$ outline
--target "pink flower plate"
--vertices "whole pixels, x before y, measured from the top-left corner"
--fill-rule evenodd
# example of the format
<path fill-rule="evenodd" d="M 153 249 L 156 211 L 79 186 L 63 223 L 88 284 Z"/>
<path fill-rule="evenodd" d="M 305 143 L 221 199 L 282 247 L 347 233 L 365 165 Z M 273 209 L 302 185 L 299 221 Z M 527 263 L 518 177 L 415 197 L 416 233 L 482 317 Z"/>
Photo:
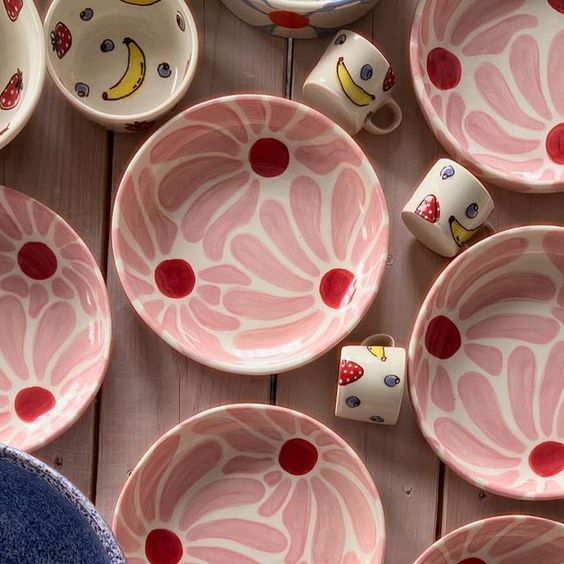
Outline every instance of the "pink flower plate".
<path fill-rule="evenodd" d="M 111 336 L 111 319 L 105 284 L 94 259 L 86 246 L 68 224 L 47 207 L 27 196 L 5 187 L 0 187 L 0 442 L 28 451 L 35 450 L 59 436 L 77 420 L 95 396 L 102 382 L 108 361 Z"/>
<path fill-rule="evenodd" d="M 484 0 L 421 0 L 414 19 L 411 37 L 411 70 L 416 93 L 425 117 L 438 139 L 455 158 L 488 181 L 516 191 L 548 192 L 564 190 L 564 0 L 506 0 L 495 2 Z"/>
<path fill-rule="evenodd" d="M 416 564 L 562 564 L 564 552 L 564 527 L 562 523 L 536 517 L 521 515 L 488 518 L 471 523 L 453 531 L 436 542 L 417 559 Z"/>
<path fill-rule="evenodd" d="M 305 415 L 282 407 L 253 404 L 239 404 L 205 411 L 185 421 L 160 438 L 143 457 L 125 484 L 117 504 L 113 528 L 129 564 L 172 564 L 192 562 L 248 564 L 271 562 L 325 564 L 336 562 L 347 564 L 380 564 L 383 559 L 385 536 L 383 510 L 376 488 L 368 472 L 354 451 L 339 436 L 317 421 Z"/>
<path fill-rule="evenodd" d="M 409 347 L 409 385 L 412 402 L 423 433 L 438 456 L 456 472 L 477 486 L 501 495 L 524 499 L 554 499 L 564 497 L 564 309 L 564 227 L 531 226 L 508 230 L 477 243 L 454 260 L 437 279 L 422 306 L 415 323 Z"/>
<path fill-rule="evenodd" d="M 281 372 L 305 364 L 327 351 L 351 331 L 374 299 L 381 280 L 388 249 L 388 215 L 384 196 L 373 168 L 356 143 L 342 129 L 316 111 L 293 101 L 265 95 L 239 95 L 215 99 L 190 108 L 167 123 L 147 141 L 128 166 L 118 191 L 113 215 L 112 238 L 117 271 L 127 295 L 144 321 L 177 350 L 206 365 L 232 372 L 262 374 Z"/>

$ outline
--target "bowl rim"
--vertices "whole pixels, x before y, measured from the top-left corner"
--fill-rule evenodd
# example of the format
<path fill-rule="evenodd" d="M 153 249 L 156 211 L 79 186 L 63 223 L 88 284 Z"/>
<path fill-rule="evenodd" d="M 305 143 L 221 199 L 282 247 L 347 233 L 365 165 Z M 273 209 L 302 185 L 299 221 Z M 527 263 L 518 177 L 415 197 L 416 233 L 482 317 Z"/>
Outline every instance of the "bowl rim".
<path fill-rule="evenodd" d="M 267 7 L 274 8 L 270 11 L 288 11 L 297 13 L 318 12 L 321 6 L 319 0 L 269 0 Z M 355 6 L 364 4 L 369 5 L 377 1 L 378 0 L 331 0 L 331 4 L 334 10 L 341 9 L 350 5 L 354 5 Z M 242 0 L 235 0 L 236 2 L 240 2 Z M 334 28 L 336 32 L 339 28 Z M 253 0 L 249 3 L 254 3 Z M 328 29 L 333 30 L 333 28 Z"/>
<path fill-rule="evenodd" d="M 437 288 L 441 286 L 452 271 L 456 269 L 463 260 L 470 259 L 477 251 L 501 238 L 521 235 L 529 233 L 538 233 L 559 232 L 564 234 L 564 225 L 534 224 L 514 227 L 500 231 L 476 243 L 461 253 L 444 268 L 431 284 L 416 314 L 410 335 L 407 348 L 407 366 L 409 398 L 421 433 L 437 457 L 452 471 L 465 481 L 479 488 L 494 494 L 518 500 L 551 500 L 562 499 L 564 495 L 564 486 L 561 493 L 548 494 L 544 492 L 515 492 L 512 488 L 487 485 L 484 479 L 473 475 L 452 459 L 443 455 L 441 443 L 429 431 L 426 424 L 427 418 L 421 413 L 420 406 L 415 388 L 415 375 L 411 373 L 412 360 L 417 343 L 422 339 L 415 337 L 421 323 L 422 313 L 428 308 Z"/>
<path fill-rule="evenodd" d="M 144 122 L 155 121 L 170 111 L 182 100 L 189 88 L 195 76 L 196 70 L 200 55 L 198 27 L 190 6 L 186 3 L 179 0 L 175 0 L 177 5 L 186 17 L 187 29 L 190 35 L 192 51 L 187 70 L 178 88 L 163 102 L 157 106 L 143 112 L 124 114 L 112 114 L 94 109 L 77 98 L 62 82 L 50 56 L 46 56 L 46 66 L 52 81 L 70 104 L 85 115 L 91 120 L 110 127 L 122 126 L 129 122 Z M 70 0 L 53 0 L 46 12 L 43 25 L 44 37 L 43 48 L 45 52 L 49 39 L 49 32 L 55 12 L 59 5 Z"/>

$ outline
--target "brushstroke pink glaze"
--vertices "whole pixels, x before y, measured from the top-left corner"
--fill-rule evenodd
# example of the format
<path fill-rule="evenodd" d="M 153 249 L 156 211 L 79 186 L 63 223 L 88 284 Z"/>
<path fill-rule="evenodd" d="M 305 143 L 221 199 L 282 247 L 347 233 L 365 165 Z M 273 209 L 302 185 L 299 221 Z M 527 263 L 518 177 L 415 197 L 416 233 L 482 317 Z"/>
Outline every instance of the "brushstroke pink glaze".
<path fill-rule="evenodd" d="M 367 470 L 352 449 L 338 436 L 318 422 L 302 414 L 280 407 L 251 404 L 239 404 L 208 410 L 187 420 L 169 432 L 152 446 L 135 468 L 123 489 L 117 504 L 113 527 L 127 560 L 160 564 L 167 562 L 187 563 L 199 559 L 212 562 L 271 562 L 326 564 L 330 562 L 368 562 L 379 564 L 383 561 L 385 536 L 383 511 L 377 491 Z M 173 560 L 167 550 L 172 546 L 174 550 Z"/>
<path fill-rule="evenodd" d="M 0 186 L 0 329 L 0 442 L 28 451 L 33 451 L 52 441 L 66 430 L 79 418 L 99 389 L 107 366 L 111 336 L 110 310 L 104 282 L 94 259 L 76 233 L 55 213 L 30 197 Z"/>
<path fill-rule="evenodd" d="M 564 12 L 554 5 L 562 2 L 547 0 L 507 0 L 493 4 L 483 0 L 421 0 L 413 22 L 410 49 L 411 73 L 418 99 L 426 119 L 440 141 L 454 158 L 465 163 L 485 179 L 506 188 L 518 191 L 549 192 L 564 191 L 564 30 Z"/>
<path fill-rule="evenodd" d="M 546 564 L 561 564 L 564 551 L 564 525 L 556 521 L 525 515 L 508 515 L 481 520 L 470 523 L 451 532 L 437 541 L 416 560 L 413 564 L 528 564 L 535 562 Z"/>
<path fill-rule="evenodd" d="M 479 487 L 503 495 L 525 499 L 556 499 L 564 496 L 564 335 L 560 304 L 564 299 L 564 227 L 530 226 L 505 231 L 478 243 L 454 260 L 437 279 L 420 310 L 413 329 L 409 350 L 409 384 L 412 401 L 423 433 L 438 455 L 459 474 Z"/>
<path fill-rule="evenodd" d="M 378 291 L 388 250 L 388 214 L 380 184 L 367 158 L 349 136 L 321 114 L 296 102 L 262 95 L 242 95 L 215 99 L 183 112 L 154 135 L 133 159 L 118 190 L 112 225 L 113 248 L 118 274 L 129 299 L 145 321 L 174 348 L 204 364 L 232 372 L 264 374 L 285 371 L 311 361 L 343 338 L 357 324 Z"/>

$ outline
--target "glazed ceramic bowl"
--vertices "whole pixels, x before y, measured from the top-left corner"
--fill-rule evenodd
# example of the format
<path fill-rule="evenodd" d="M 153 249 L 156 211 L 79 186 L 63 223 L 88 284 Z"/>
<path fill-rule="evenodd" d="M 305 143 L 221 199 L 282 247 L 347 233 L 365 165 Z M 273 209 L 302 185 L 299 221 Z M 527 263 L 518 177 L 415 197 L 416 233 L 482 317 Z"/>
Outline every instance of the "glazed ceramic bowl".
<path fill-rule="evenodd" d="M 514 515 L 489 518 L 468 524 L 453 531 L 436 542 L 418 558 L 414 564 L 529 564 L 533 563 L 552 564 L 561 564 L 564 552 L 564 524 L 555 521 L 524 515 Z"/>
<path fill-rule="evenodd" d="M 303 414 L 281 407 L 253 404 L 241 404 L 211 409 L 190 418 L 161 437 L 147 452 L 131 474 L 118 500 L 113 526 L 118 542 L 131 562 L 283 562 L 308 562 L 315 564 L 334 562 L 382 562 L 385 542 L 384 516 L 378 493 L 367 470 L 353 450 L 338 436 L 319 422 Z"/>
<path fill-rule="evenodd" d="M 360 18 L 376 5 L 379 0 L 222 0 L 223 4 L 238 17 L 250 25 L 270 34 L 283 37 L 312 38 L 335 31 Z"/>
<path fill-rule="evenodd" d="M 91 564 L 118 564 L 125 563 L 123 555 L 109 528 L 90 501 L 72 484 L 61 475 L 40 461 L 15 449 L 0 444 L 0 519 L 2 523 L 0 530 L 0 545 L 2 549 L 2 562 L 6 564 L 32 564 L 52 562 L 87 562 Z"/>
<path fill-rule="evenodd" d="M 97 393 L 104 376 L 108 360 L 111 336 L 110 310 L 104 281 L 93 257 L 85 245 L 69 225 L 52 211 L 32 198 L 4 187 L 0 188 L 0 441 L 28 451 L 41 447 L 61 434 L 77 420 Z"/>
<path fill-rule="evenodd" d="M 421 0 L 414 19 L 411 37 L 411 68 L 416 94 L 425 117 L 438 139 L 454 158 L 486 180 L 512 190 L 536 192 L 564 191 L 564 70 L 564 6 L 561 0 L 509 0 L 495 3 L 495 9 L 487 2 L 479 0 L 460 0 L 445 3 Z"/>
<path fill-rule="evenodd" d="M 54 0 L 47 13 L 44 25 L 48 52 L 47 65 L 52 79 L 68 101 L 90 119 L 116 131 L 138 131 L 152 126 L 156 120 L 173 108 L 184 96 L 194 76 L 198 57 L 198 36 L 195 21 L 187 5 L 182 0 L 98 0 L 94 2 L 69 0 Z"/>
<path fill-rule="evenodd" d="M 6 146 L 23 128 L 30 118 L 38 102 L 44 82 L 45 72 L 45 51 L 42 24 L 32 0 L 5 0 L 0 9 L 0 51 L 2 55 L 2 64 L 0 68 L 0 148 Z"/>
<path fill-rule="evenodd" d="M 457 257 L 436 280 L 417 317 L 409 346 L 409 387 L 416 414 L 423 433 L 439 457 L 461 476 L 477 486 L 501 495 L 525 499 L 554 499 L 564 497 L 564 373 L 564 227 L 530 226 L 508 230 L 481 241 Z"/>
<path fill-rule="evenodd" d="M 364 153 L 342 129 L 314 110 L 290 100 L 262 95 L 240 95 L 215 99 L 196 106 L 173 118 L 147 141 L 129 164 L 117 192 L 112 223 L 112 243 L 118 274 L 129 299 L 142 318 L 173 347 L 201 363 L 230 372 L 264 374 L 281 372 L 304 364 L 326 352 L 352 330 L 371 303 L 380 285 L 388 249 L 388 213 L 378 178 Z"/>

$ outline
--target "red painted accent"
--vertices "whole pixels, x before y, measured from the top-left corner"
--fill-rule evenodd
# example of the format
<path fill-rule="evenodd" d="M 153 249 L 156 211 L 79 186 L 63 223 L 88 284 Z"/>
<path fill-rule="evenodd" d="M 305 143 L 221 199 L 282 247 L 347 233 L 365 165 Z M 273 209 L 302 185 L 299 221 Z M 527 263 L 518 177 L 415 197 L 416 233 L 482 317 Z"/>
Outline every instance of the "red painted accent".
<path fill-rule="evenodd" d="M 318 453 L 316 447 L 308 441 L 300 438 L 295 438 L 287 441 L 283 444 L 279 454 L 279 464 L 285 471 L 293 475 L 304 475 L 311 471 L 316 465 L 318 458 Z"/>
<path fill-rule="evenodd" d="M 447 90 L 456 87 L 460 81 L 462 74 L 462 68 L 458 57 L 449 51 L 440 47 L 438 47 L 429 52 L 427 59 L 427 71 L 430 79 L 435 86 L 442 90 Z"/>
<path fill-rule="evenodd" d="M 281 175 L 287 169 L 289 162 L 289 153 L 286 145 L 277 139 L 271 138 L 263 138 L 256 141 L 251 148 L 249 154 L 249 161 L 254 172 L 260 176 L 269 178 Z"/>
<path fill-rule="evenodd" d="M 564 164 L 564 123 L 560 123 L 553 128 L 548 134 L 546 140 L 546 149 L 549 156 L 556 164 Z"/>
<path fill-rule="evenodd" d="M 553 441 L 546 441 L 534 447 L 529 456 L 529 464 L 532 470 L 538 475 L 542 477 L 550 477 L 560 473 L 564 468 L 564 443 Z"/>
<path fill-rule="evenodd" d="M 52 393 L 48 390 L 38 386 L 21 389 L 16 396 L 14 403 L 15 410 L 20 419 L 26 422 L 32 422 L 42 415 L 48 412 L 54 407 L 56 402 Z"/>
<path fill-rule="evenodd" d="M 13 23 L 17 20 L 20 12 L 23 7 L 23 0 L 4 0 L 4 5 L 9 18 Z"/>
<path fill-rule="evenodd" d="M 154 529 L 147 535 L 145 543 L 145 553 L 148 560 L 151 564 L 176 564 L 181 560 L 183 553 L 183 549 L 182 544 L 178 536 L 173 532 L 167 529 Z"/>
<path fill-rule="evenodd" d="M 463 560 L 458 563 L 459 564 L 488 564 L 483 560 L 479 558 L 471 557 Z"/>
<path fill-rule="evenodd" d="M 459 349 L 461 345 L 461 338 L 459 330 L 451 320 L 444 316 L 437 316 L 431 320 L 427 328 L 425 338 L 425 344 L 429 353 L 434 356 L 441 359 L 447 359 L 454 355 Z"/>
<path fill-rule="evenodd" d="M 549 5 L 557 11 L 564 14 L 564 0 L 548 0 Z"/>
<path fill-rule="evenodd" d="M 18 264 L 23 273 L 34 280 L 44 280 L 49 278 L 57 271 L 57 258 L 51 249 L 45 244 L 41 242 L 28 242 L 23 245 L 19 251 L 17 257 Z"/>
<path fill-rule="evenodd" d="M 420 203 L 415 211 L 416 214 L 427 221 L 431 223 L 436 223 L 440 218 L 440 205 L 435 195 L 431 194 L 424 198 L 424 200 Z"/>
<path fill-rule="evenodd" d="M 355 278 L 353 273 L 345 269 L 336 268 L 329 271 L 322 277 L 319 288 L 320 294 L 325 304 L 331 308 L 338 309 L 348 304 L 352 299 L 356 290 L 355 283 Z"/>
<path fill-rule="evenodd" d="M 383 84 L 383 91 L 389 91 L 395 85 L 396 79 L 392 67 L 389 67 L 389 68 L 385 76 Z"/>
<path fill-rule="evenodd" d="M 282 27 L 293 29 L 300 29 L 309 25 L 309 19 L 304 15 L 289 11 L 279 10 L 270 12 L 269 19 L 275 24 Z"/>
<path fill-rule="evenodd" d="M 170 259 L 162 262 L 155 268 L 155 281 L 162 294 L 170 298 L 183 298 L 191 293 L 195 285 L 196 278 L 193 270 L 189 263 L 182 259 Z"/>
<path fill-rule="evenodd" d="M 20 100 L 20 96 L 23 89 L 23 76 L 21 71 L 18 69 L 11 77 L 7 85 L 0 94 L 0 109 L 5 110 L 10 110 L 16 107 Z"/>
<path fill-rule="evenodd" d="M 355 362 L 350 360 L 342 359 L 340 364 L 339 373 L 339 385 L 344 386 L 350 384 L 360 379 L 364 374 L 364 370 L 362 366 Z"/>

